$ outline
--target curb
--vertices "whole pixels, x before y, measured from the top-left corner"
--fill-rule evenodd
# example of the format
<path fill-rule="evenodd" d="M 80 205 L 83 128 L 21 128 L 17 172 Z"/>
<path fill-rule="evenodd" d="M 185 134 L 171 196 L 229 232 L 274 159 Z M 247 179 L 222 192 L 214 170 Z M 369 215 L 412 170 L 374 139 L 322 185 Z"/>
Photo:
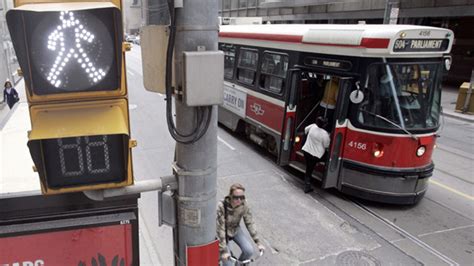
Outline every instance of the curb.
<path fill-rule="evenodd" d="M 453 112 L 447 112 L 443 111 L 442 114 L 443 115 L 447 117 L 448 117 L 464 121 L 474 123 L 474 115 L 471 119 L 471 117 L 465 117 L 469 115 L 460 114 Z"/>

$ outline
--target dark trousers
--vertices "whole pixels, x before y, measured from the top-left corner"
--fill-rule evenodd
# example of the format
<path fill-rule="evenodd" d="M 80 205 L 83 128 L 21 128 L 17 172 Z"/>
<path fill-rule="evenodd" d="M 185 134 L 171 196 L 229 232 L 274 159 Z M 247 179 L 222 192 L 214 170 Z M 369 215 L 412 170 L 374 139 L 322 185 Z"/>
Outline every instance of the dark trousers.
<path fill-rule="evenodd" d="M 7 101 L 7 103 L 10 109 L 12 109 L 14 105 L 16 102 L 14 101 Z"/>
<path fill-rule="evenodd" d="M 312 183 L 310 183 L 312 175 L 312 173 L 317 162 L 320 161 L 320 158 L 318 158 L 312 155 L 305 151 L 303 151 L 305 159 L 306 164 L 305 179 L 305 185 L 309 185 Z"/>

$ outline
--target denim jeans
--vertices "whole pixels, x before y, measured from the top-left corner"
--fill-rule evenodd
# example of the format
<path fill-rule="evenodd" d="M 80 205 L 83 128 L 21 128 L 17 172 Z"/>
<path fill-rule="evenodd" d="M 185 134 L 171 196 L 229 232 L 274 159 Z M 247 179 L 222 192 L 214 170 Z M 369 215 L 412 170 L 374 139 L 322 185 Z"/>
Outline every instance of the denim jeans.
<path fill-rule="evenodd" d="M 243 232 L 241 228 L 239 228 L 236 235 L 231 239 L 238 245 L 241 250 L 241 254 L 238 259 L 242 261 L 251 258 L 254 252 L 254 248 L 252 243 L 252 239 L 250 239 L 248 235 Z M 231 266 L 233 265 L 230 259 L 223 263 L 223 266 Z M 227 249 L 230 254 L 230 250 L 228 246 Z"/>

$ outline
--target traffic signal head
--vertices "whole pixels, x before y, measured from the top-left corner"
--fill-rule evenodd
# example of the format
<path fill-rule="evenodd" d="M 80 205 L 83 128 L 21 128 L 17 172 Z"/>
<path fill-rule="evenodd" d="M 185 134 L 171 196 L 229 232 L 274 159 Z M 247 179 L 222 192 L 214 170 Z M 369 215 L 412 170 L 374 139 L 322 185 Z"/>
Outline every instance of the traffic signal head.
<path fill-rule="evenodd" d="M 88 98 L 114 94 L 123 95 L 125 91 L 121 91 L 122 39 L 123 34 L 120 10 L 111 4 L 98 3 L 77 9 L 78 4 L 47 4 L 25 5 L 7 12 L 7 20 L 14 47 L 24 76 L 30 102 L 35 102 L 67 99 L 76 98 Z"/>
<path fill-rule="evenodd" d="M 129 114 L 126 84 L 121 11 L 116 5 L 104 2 L 73 3 L 27 4 L 8 11 L 6 17 L 16 54 L 25 79 L 31 122 L 28 145 L 33 160 L 40 177 L 43 193 L 50 194 L 125 186 L 133 183 L 133 179 L 129 122 Z"/>

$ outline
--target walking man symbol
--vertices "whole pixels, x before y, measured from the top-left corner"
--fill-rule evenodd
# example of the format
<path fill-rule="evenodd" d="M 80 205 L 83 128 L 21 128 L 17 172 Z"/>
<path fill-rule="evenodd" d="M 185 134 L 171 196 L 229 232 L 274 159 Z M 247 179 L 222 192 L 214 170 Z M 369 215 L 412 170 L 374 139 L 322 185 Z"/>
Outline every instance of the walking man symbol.
<path fill-rule="evenodd" d="M 60 76 L 70 61 L 74 60 L 80 65 L 91 84 L 95 84 L 104 78 L 106 73 L 100 68 L 97 68 L 91 61 L 87 54 L 84 50 L 82 44 L 84 42 L 93 43 L 95 36 L 83 27 L 79 20 L 74 17 L 74 13 L 70 11 L 61 11 L 59 18 L 61 22 L 53 32 L 48 37 L 48 49 L 54 51 L 58 51 L 55 61 L 48 74 L 47 81 L 58 89 L 63 83 Z M 74 43 L 71 42 L 67 43 L 69 47 L 66 46 L 65 37 L 65 31 L 74 33 Z"/>

